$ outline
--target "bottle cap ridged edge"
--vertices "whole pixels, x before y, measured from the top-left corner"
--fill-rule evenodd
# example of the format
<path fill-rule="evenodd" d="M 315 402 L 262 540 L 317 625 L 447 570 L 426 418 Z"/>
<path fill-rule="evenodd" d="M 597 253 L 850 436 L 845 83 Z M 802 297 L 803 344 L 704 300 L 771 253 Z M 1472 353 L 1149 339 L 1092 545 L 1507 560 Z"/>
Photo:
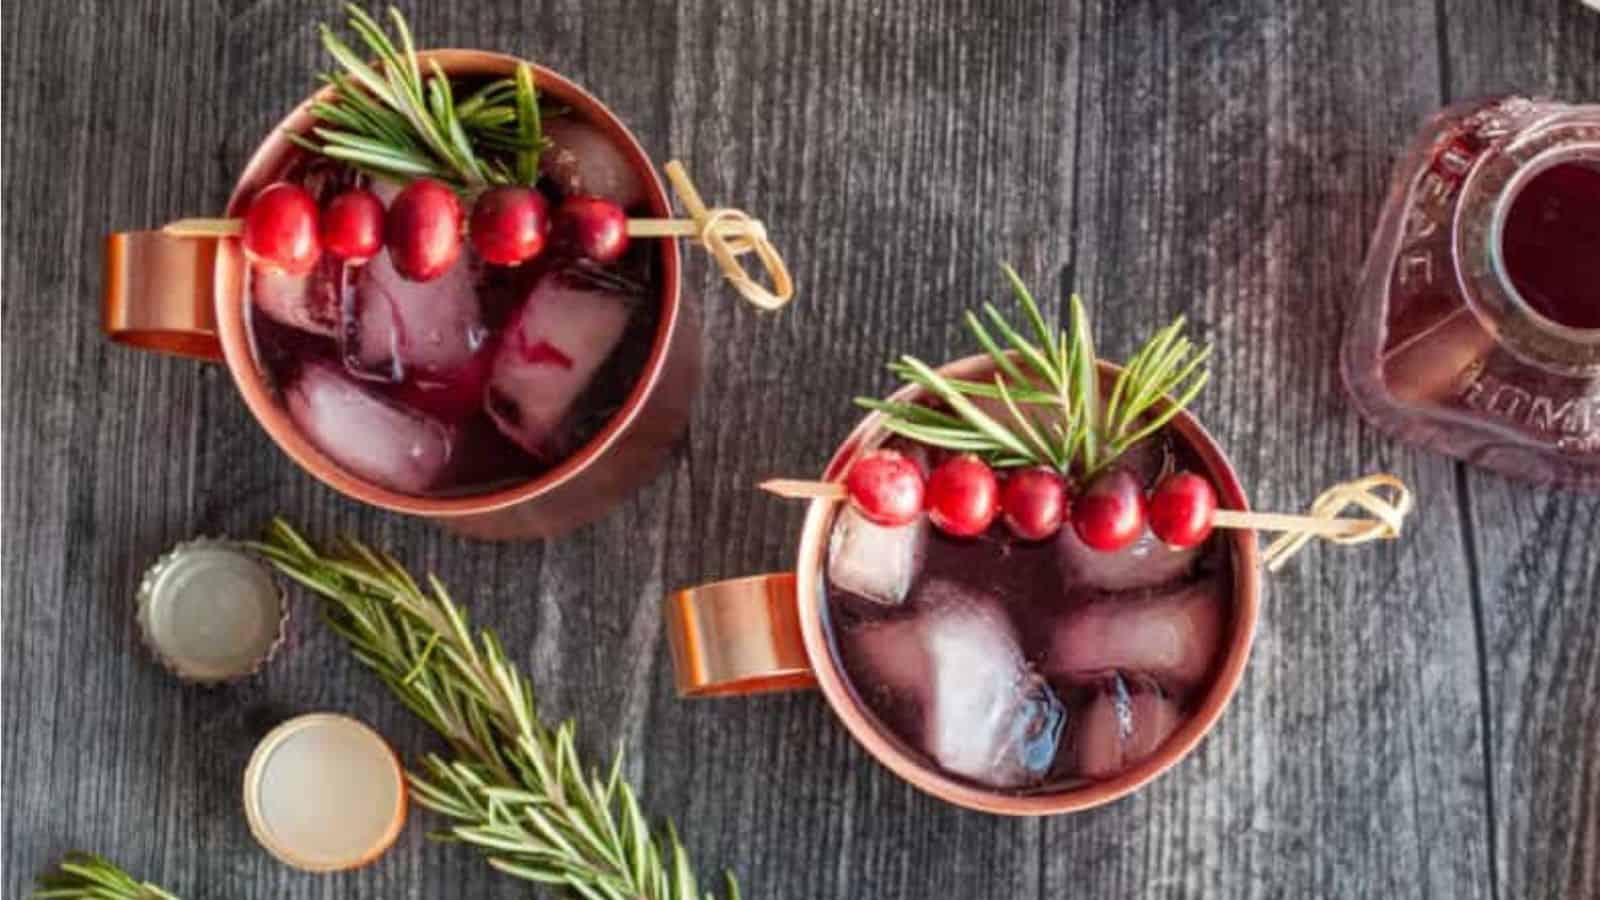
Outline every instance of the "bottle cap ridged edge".
<path fill-rule="evenodd" d="M 282 584 L 273 568 L 239 542 L 223 538 L 200 537 L 180 542 L 150 564 L 142 574 L 136 596 L 136 622 L 141 642 L 158 664 L 183 682 L 203 686 L 217 685 L 250 677 L 258 673 L 284 643 L 288 616 L 287 598 Z M 164 650 L 155 636 L 152 618 L 156 587 L 163 573 L 185 554 L 204 549 L 219 549 L 238 554 L 261 566 L 268 576 L 278 610 L 275 635 L 266 648 L 246 667 L 237 672 L 219 676 L 201 675 L 187 670 L 182 660 L 174 657 Z"/>

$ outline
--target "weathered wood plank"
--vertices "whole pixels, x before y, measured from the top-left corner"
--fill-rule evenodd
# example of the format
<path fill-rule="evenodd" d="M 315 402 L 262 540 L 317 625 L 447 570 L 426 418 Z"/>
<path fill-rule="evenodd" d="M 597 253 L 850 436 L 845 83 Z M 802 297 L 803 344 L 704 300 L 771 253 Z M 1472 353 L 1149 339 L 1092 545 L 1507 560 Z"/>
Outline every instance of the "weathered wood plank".
<path fill-rule="evenodd" d="M 1284 509 L 1304 505 L 1322 486 L 1375 469 L 1395 470 L 1424 500 L 1402 545 L 1353 549 L 1313 548 L 1268 582 L 1254 658 L 1232 707 L 1198 754 L 1143 793 L 1090 816 L 1049 823 L 1049 893 L 1148 897 L 1385 896 L 1473 897 L 1489 895 L 1469 576 L 1456 523 L 1452 465 L 1393 444 L 1359 422 L 1344 399 L 1334 362 L 1344 312 L 1387 175 L 1390 152 L 1439 100 L 1432 7 L 1423 5 L 1290 3 L 1260 9 L 1232 5 L 1094 4 L 1083 37 L 1076 286 L 1098 309 L 1105 350 L 1125 354 L 1134 335 L 1181 311 L 1217 348 L 1216 377 L 1197 409 L 1229 449 L 1257 506 Z"/>
<path fill-rule="evenodd" d="M 1462 468 L 1463 510 L 1472 540 L 1482 606 L 1478 619 L 1487 737 L 1487 773 L 1495 819 L 1495 871 L 1501 898 L 1600 897 L 1600 634 L 1594 623 L 1600 619 L 1600 500 L 1558 491 L 1540 490 L 1471 468 Z M 1517 91 L 1585 102 L 1600 100 L 1600 14 L 1571 3 L 1535 4 L 1521 9 L 1488 2 L 1447 6 L 1444 19 L 1448 93 L 1455 99 Z"/>

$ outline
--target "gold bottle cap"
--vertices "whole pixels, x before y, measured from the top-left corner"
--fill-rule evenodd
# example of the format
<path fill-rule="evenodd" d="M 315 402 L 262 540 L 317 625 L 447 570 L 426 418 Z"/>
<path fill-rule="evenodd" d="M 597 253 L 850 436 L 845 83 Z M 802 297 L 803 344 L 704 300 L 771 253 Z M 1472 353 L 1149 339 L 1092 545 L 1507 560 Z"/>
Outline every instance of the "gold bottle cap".
<path fill-rule="evenodd" d="M 372 728 L 348 716 L 326 713 L 302 715 L 278 726 L 259 743 L 246 768 L 244 779 L 244 810 L 252 833 L 268 852 L 290 866 L 313 872 L 330 872 L 353 868 L 372 862 L 392 845 L 404 824 L 406 809 L 404 774 L 397 756 Z"/>
<path fill-rule="evenodd" d="M 165 667 L 185 681 L 210 684 L 252 675 L 268 660 L 282 641 L 287 612 L 285 597 L 270 567 L 234 542 L 202 538 L 182 543 L 156 561 L 146 572 L 139 587 L 137 618 L 144 642 Z"/>

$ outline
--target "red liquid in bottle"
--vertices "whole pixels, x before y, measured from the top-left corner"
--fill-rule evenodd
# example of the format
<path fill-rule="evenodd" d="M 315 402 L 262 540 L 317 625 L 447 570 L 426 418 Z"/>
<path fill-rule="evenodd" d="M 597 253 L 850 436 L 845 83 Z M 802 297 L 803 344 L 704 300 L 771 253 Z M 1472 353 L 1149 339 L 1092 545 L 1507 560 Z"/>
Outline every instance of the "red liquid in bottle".
<path fill-rule="evenodd" d="M 1432 116 L 1396 164 L 1393 181 L 1364 266 L 1343 343 L 1343 375 L 1357 408 L 1373 423 L 1409 441 L 1515 477 L 1600 491 L 1600 106 L 1578 106 L 1512 97 L 1457 105 Z"/>
<path fill-rule="evenodd" d="M 1513 199 L 1502 234 L 1502 252 L 1507 276 L 1525 302 L 1542 316 L 1569 328 L 1600 329 L 1600 165 L 1560 163 L 1535 175 Z"/>

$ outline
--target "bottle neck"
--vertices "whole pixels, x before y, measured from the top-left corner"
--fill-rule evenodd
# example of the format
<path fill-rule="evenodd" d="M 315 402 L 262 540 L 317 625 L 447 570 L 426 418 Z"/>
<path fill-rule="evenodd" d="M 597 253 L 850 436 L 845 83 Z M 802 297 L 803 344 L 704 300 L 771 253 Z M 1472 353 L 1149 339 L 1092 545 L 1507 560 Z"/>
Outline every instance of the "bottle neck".
<path fill-rule="evenodd" d="M 1554 373 L 1577 377 L 1600 377 L 1600 327 L 1595 326 L 1600 283 L 1578 283 L 1585 268 L 1597 266 L 1594 229 L 1600 222 L 1600 107 L 1569 107 L 1509 136 L 1501 146 L 1486 153 L 1467 178 L 1454 220 L 1453 248 L 1459 282 L 1473 311 L 1505 348 L 1526 362 Z M 1594 223 L 1587 230 L 1573 227 L 1562 215 Z"/>

